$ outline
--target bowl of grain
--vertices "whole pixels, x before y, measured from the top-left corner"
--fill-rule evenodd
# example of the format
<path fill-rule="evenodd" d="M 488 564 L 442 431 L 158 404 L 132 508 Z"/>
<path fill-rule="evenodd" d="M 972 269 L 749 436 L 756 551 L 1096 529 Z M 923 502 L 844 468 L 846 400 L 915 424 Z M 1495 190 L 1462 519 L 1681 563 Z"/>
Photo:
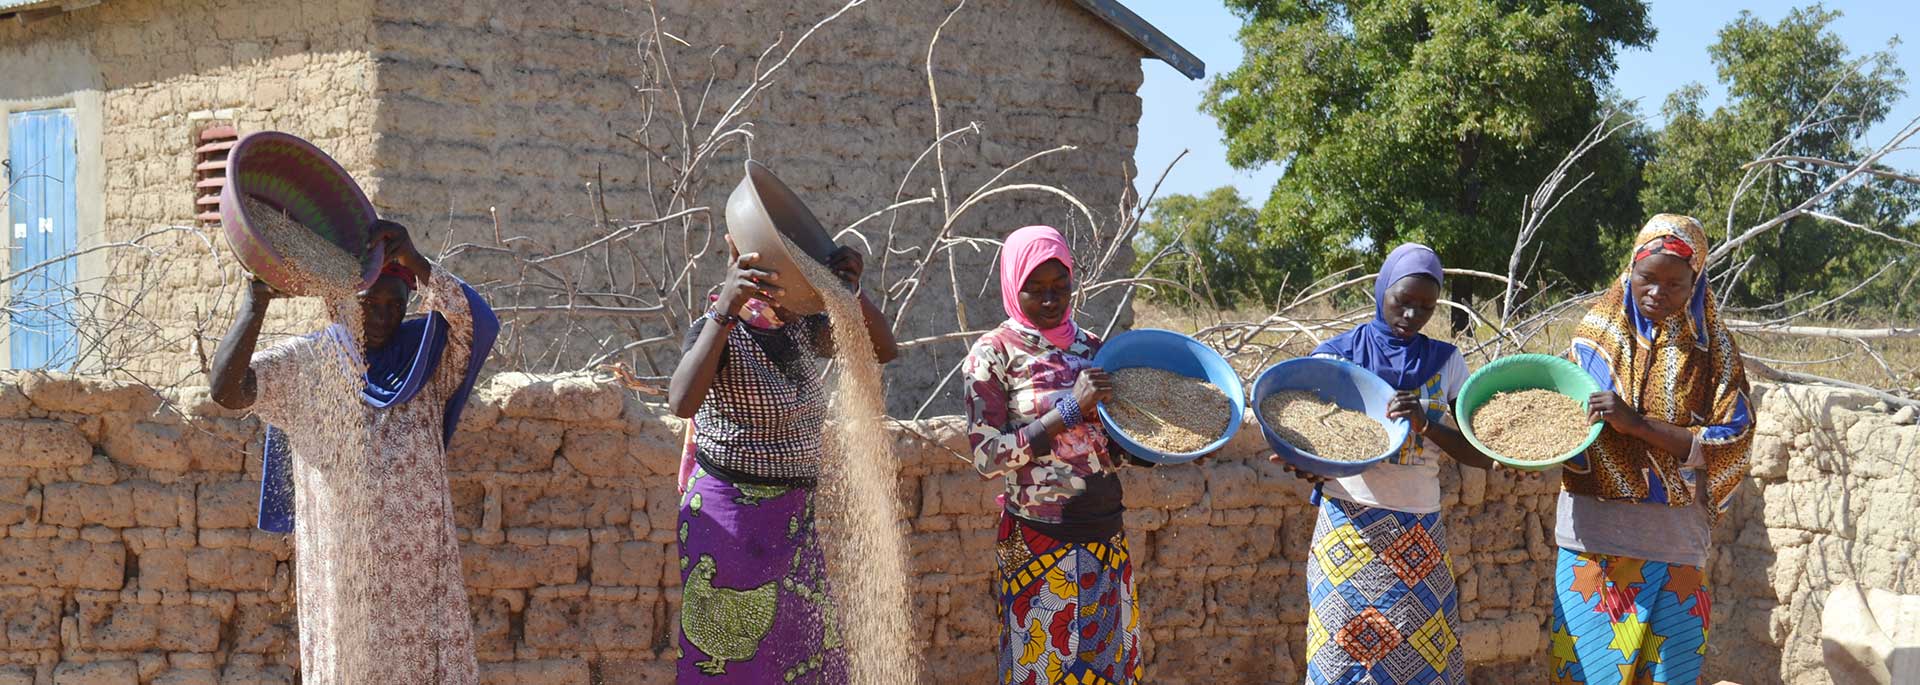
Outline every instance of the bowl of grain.
<path fill-rule="evenodd" d="M 1253 406 L 1269 446 L 1287 463 L 1320 477 L 1335 478 L 1357 475 L 1397 453 L 1405 445 L 1411 429 L 1406 419 L 1390 419 L 1385 415 L 1396 391 L 1378 376 L 1357 365 L 1333 358 L 1303 357 L 1277 363 L 1262 373 L 1253 387 Z"/>
<path fill-rule="evenodd" d="M 257 277 L 287 294 L 307 295 L 326 290 L 360 290 L 373 283 L 383 265 L 380 254 L 367 254 L 367 230 L 377 217 L 373 206 L 351 177 L 333 159 L 307 141 L 290 134 L 268 131 L 243 135 L 228 152 L 226 184 L 220 195 L 220 213 L 227 242 L 241 263 Z"/>
<path fill-rule="evenodd" d="M 1136 329 L 1119 334 L 1104 343 L 1093 362 L 1113 376 L 1113 395 L 1096 409 L 1109 437 L 1134 456 L 1162 465 L 1188 462 L 1218 450 L 1236 433 L 1244 417 L 1243 387 L 1237 374 L 1223 357 L 1195 339 L 1178 333 L 1159 329 Z"/>
<path fill-rule="evenodd" d="M 1462 418 L 1460 428 L 1470 442 L 1494 460 L 1517 469 L 1544 470 L 1568 461 L 1585 450 L 1599 435 L 1602 425 L 1588 422 L 1587 398 L 1599 389 L 1589 374 L 1574 363 L 1552 355 L 1524 354 L 1499 359 L 1474 372 L 1465 383 L 1455 404 L 1456 415 Z"/>

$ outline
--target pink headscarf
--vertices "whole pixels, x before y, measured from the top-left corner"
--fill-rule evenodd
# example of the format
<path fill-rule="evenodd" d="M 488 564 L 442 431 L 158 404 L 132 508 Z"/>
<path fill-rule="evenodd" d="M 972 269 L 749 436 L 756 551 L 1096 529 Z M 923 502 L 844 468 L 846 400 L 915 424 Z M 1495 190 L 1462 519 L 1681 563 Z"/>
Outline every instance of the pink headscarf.
<path fill-rule="evenodd" d="M 1059 260 L 1072 273 L 1073 261 L 1068 245 L 1058 231 L 1052 227 L 1035 225 L 1019 229 L 1006 238 L 1000 259 L 1000 283 L 1003 306 L 1009 317 L 1015 322 L 1030 329 L 1038 330 L 1051 344 L 1064 351 L 1072 345 L 1077 333 L 1070 304 L 1067 309 L 1061 324 L 1053 328 L 1041 330 L 1021 311 L 1018 298 L 1025 281 L 1035 268 L 1050 260 Z"/>

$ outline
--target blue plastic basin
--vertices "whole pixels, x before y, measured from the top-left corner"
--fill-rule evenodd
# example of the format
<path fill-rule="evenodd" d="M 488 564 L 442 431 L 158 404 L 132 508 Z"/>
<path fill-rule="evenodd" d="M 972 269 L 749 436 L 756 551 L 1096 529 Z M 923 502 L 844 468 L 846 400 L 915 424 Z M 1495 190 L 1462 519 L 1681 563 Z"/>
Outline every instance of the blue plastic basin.
<path fill-rule="evenodd" d="M 1110 417 L 1104 402 L 1096 409 L 1109 437 L 1129 452 L 1142 459 L 1160 464 L 1174 464 L 1188 462 L 1216 451 L 1226 444 L 1241 426 L 1245 410 L 1244 387 L 1236 372 L 1225 359 L 1201 342 L 1183 334 L 1159 329 L 1135 329 L 1116 335 L 1104 344 L 1093 360 L 1095 365 L 1109 372 L 1122 369 L 1143 367 L 1159 369 L 1189 377 L 1205 379 L 1225 393 L 1231 405 L 1231 420 L 1222 436 L 1196 451 L 1183 453 L 1164 453 L 1140 445 L 1119 429 Z"/>
<path fill-rule="evenodd" d="M 1410 424 L 1404 419 L 1390 419 L 1385 416 L 1395 392 L 1389 384 L 1364 368 L 1343 360 L 1307 357 L 1284 361 L 1271 366 L 1259 376 L 1254 386 L 1253 403 L 1264 436 L 1270 446 L 1284 461 L 1312 474 L 1330 478 L 1346 477 L 1361 473 L 1398 452 L 1409 438 Z M 1277 393 L 1296 390 L 1308 391 L 1343 408 L 1364 412 L 1386 429 L 1391 448 L 1370 459 L 1351 462 L 1326 459 L 1291 445 L 1274 432 L 1258 409 L 1267 398 Z"/>

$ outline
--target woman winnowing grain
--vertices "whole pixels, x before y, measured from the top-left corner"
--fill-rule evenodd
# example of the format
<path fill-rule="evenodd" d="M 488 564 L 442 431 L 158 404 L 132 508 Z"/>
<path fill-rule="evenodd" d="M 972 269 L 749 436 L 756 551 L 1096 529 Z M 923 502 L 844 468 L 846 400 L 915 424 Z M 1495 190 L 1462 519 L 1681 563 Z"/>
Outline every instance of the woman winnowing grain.
<path fill-rule="evenodd" d="M 1712 608 L 1704 572 L 1712 526 L 1725 511 L 1746 472 L 1753 425 L 1749 389 L 1736 343 L 1720 319 L 1706 280 L 1707 235 L 1695 218 L 1663 213 L 1652 218 L 1636 239 L 1636 248 L 1628 268 L 1586 316 L 1572 340 L 1570 355 L 1602 388 L 1588 400 L 1591 418 L 1606 424 L 1592 447 L 1566 464 L 1557 509 L 1556 601 L 1551 631 L 1552 683 L 1615 684 L 1643 682 L 1692 683 L 1699 680 Z"/>
<path fill-rule="evenodd" d="M 385 244 L 389 261 L 378 280 L 357 298 L 364 321 L 364 349 L 355 349 L 342 323 L 254 352 L 269 301 L 278 294 L 257 280 L 246 293 L 240 317 L 220 344 L 210 382 L 214 401 L 232 410 L 249 409 L 270 425 L 264 452 L 260 527 L 274 532 L 293 532 L 302 682 L 327 684 L 355 682 L 469 684 L 478 682 L 467 595 L 446 472 L 445 447 L 499 328 L 486 302 L 464 282 L 420 256 L 403 226 L 381 220 L 371 228 L 370 244 Z M 427 317 L 405 321 L 409 292 L 422 283 Z"/>
<path fill-rule="evenodd" d="M 1314 492 L 1318 511 L 1307 571 L 1310 609 L 1307 632 L 1307 684 L 1314 685 L 1373 683 L 1380 685 L 1459 685 L 1467 681 L 1458 641 L 1457 592 L 1440 511 L 1439 463 L 1443 455 L 1471 467 L 1487 469 L 1495 463 L 1471 445 L 1450 422 L 1449 408 L 1469 375 L 1458 348 L 1420 334 L 1437 309 L 1443 272 L 1438 255 L 1424 245 L 1404 244 L 1389 253 L 1375 281 L 1376 318 L 1317 347 L 1313 355 L 1346 360 L 1373 372 L 1397 391 L 1387 416 L 1409 420 L 1413 433 L 1398 454 L 1360 474 L 1323 482 Z"/>
<path fill-rule="evenodd" d="M 1044 685 L 1088 682 L 1139 683 L 1143 670 L 1138 649 L 1139 619 L 1132 568 L 1123 523 L 1122 487 L 1116 470 L 1132 459 L 1110 442 L 1092 412 L 1112 392 L 1111 378 L 1091 362 L 1102 341 L 1072 322 L 1073 261 L 1065 240 L 1052 227 L 1030 226 L 1008 235 L 998 264 L 1002 300 L 1008 319 L 974 343 L 962 367 L 973 464 L 986 477 L 1005 477 L 997 545 L 999 574 L 994 585 L 1001 620 L 998 656 L 999 682 Z"/>
<path fill-rule="evenodd" d="M 683 581 L 677 682 L 683 685 L 776 682 L 833 685 L 846 682 L 848 662 L 829 585 L 825 557 L 815 530 L 815 495 L 821 464 L 828 399 L 819 374 L 823 360 L 831 356 L 831 329 L 825 313 L 803 318 L 779 307 L 780 279 L 791 276 L 757 268 L 758 253 L 734 254 L 730 271 L 705 315 L 689 327 L 684 354 L 670 382 L 669 401 L 676 415 L 693 420 L 678 520 L 678 540 Z M 885 316 L 863 295 L 859 299 L 877 360 L 885 364 L 897 355 Z M 850 285 L 858 285 L 864 267 L 860 253 L 842 246 L 830 256 L 827 267 Z"/>

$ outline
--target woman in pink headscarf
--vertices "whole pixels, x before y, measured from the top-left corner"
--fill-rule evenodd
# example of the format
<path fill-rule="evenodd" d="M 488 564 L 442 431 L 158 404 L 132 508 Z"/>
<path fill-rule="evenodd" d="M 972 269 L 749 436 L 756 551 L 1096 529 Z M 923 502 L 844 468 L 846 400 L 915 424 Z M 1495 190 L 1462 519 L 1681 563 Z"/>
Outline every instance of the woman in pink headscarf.
<path fill-rule="evenodd" d="M 1111 445 L 1092 412 L 1111 391 L 1110 377 L 1090 361 L 1102 342 L 1072 321 L 1073 259 L 1063 237 L 1053 228 L 1033 225 L 1008 235 L 1000 260 L 1000 290 L 1008 319 L 974 344 L 964 365 L 973 464 L 986 477 L 1005 477 L 998 541 L 1000 615 L 999 682 L 1038 685 L 1088 682 L 1135 683 L 1141 678 L 1134 582 L 1123 527 L 1122 488 L 1116 472 L 1128 457 Z"/>

